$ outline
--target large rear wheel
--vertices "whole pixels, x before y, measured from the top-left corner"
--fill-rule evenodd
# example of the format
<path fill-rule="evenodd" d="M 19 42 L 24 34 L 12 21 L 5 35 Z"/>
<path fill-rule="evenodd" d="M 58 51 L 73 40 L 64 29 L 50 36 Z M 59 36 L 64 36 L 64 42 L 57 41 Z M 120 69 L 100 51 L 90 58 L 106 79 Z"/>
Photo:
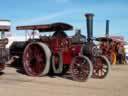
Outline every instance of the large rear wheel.
<path fill-rule="evenodd" d="M 27 74 L 31 76 L 40 76 L 45 75 L 49 72 L 50 62 L 51 52 L 47 45 L 44 44 L 40 42 L 33 42 L 29 44 L 28 44 L 26 48 L 25 49 L 24 53 L 23 54 L 23 63 L 24 69 Z"/>
<path fill-rule="evenodd" d="M 70 66 L 70 73 L 73 79 L 77 81 L 81 81 L 82 82 L 87 80 L 92 76 L 93 68 L 91 61 L 87 58 L 89 57 L 83 56 L 76 56 L 73 60 Z"/>

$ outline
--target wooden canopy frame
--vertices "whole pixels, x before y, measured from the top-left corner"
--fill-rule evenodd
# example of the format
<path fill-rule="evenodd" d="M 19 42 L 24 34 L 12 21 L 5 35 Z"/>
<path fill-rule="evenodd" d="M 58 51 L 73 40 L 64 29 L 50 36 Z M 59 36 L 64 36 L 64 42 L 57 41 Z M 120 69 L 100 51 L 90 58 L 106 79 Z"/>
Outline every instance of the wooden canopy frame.
<path fill-rule="evenodd" d="M 54 24 L 49 24 L 35 25 L 21 26 L 17 26 L 16 29 L 19 30 L 38 30 L 40 32 L 48 32 L 62 30 L 60 31 L 68 30 L 72 30 L 73 28 L 73 26 L 65 23 L 52 23 Z"/>

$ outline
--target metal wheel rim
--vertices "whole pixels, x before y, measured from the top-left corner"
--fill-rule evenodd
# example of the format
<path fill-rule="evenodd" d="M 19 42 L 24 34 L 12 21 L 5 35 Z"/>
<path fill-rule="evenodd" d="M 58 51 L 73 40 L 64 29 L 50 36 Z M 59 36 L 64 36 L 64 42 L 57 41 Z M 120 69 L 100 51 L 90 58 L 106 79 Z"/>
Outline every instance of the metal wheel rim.
<path fill-rule="evenodd" d="M 43 44 L 39 42 L 33 42 L 29 44 L 28 45 L 25 49 L 23 56 L 23 62 L 24 68 L 27 74 L 31 76 L 41 76 L 46 74 L 47 72 L 48 74 L 49 69 L 50 55 L 48 59 L 48 56 L 46 55 L 50 54 L 50 51 L 48 51 L 49 53 L 44 52 L 47 50 L 49 50 L 47 46 L 46 48 L 46 44 L 43 48 L 42 46 Z"/>
<path fill-rule="evenodd" d="M 93 58 L 97 59 L 95 60 L 97 61 L 93 61 L 94 68 L 93 73 L 93 78 L 97 78 L 101 79 L 105 78 L 108 74 L 110 70 L 110 63 L 106 57 L 104 56 L 98 56 Z M 102 60 L 101 61 L 101 59 L 102 59 Z"/>
<path fill-rule="evenodd" d="M 91 77 L 93 68 L 92 65 L 91 61 L 86 57 L 84 56 L 78 56 L 74 58 L 72 63 L 70 67 L 70 72 L 72 76 L 73 79 L 78 81 L 82 82 L 87 80 Z M 83 61 L 81 63 L 80 59 L 83 59 L 87 61 L 84 61 L 84 64 Z M 77 63 L 74 62 L 77 61 Z M 75 60 L 76 59 L 78 60 Z M 79 64 L 80 63 L 82 64 Z M 77 68 L 79 69 L 76 69 Z"/>

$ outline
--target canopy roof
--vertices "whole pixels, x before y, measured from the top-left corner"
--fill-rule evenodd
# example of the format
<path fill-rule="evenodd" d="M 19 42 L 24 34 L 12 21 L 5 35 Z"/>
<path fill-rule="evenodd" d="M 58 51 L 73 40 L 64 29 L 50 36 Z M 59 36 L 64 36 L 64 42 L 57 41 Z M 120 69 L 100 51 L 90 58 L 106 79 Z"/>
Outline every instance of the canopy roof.
<path fill-rule="evenodd" d="M 21 26 L 17 26 L 16 29 L 19 30 L 38 30 L 40 32 L 48 32 L 62 30 L 60 31 L 68 30 L 72 30 L 73 28 L 73 26 L 65 23 L 59 23 L 61 22 L 57 23 L 49 24 L 35 25 Z"/>
<path fill-rule="evenodd" d="M 10 30 L 11 23 L 10 20 L 0 20 L 0 32 L 9 32 Z"/>
<path fill-rule="evenodd" d="M 108 37 L 99 37 L 95 39 L 98 41 L 112 41 L 112 38 Z"/>
<path fill-rule="evenodd" d="M 99 37 L 95 39 L 98 41 L 106 41 L 104 42 L 109 41 L 114 41 L 114 42 L 126 44 L 126 40 L 125 42 L 122 37 L 116 36 L 111 36 L 107 37 Z"/>

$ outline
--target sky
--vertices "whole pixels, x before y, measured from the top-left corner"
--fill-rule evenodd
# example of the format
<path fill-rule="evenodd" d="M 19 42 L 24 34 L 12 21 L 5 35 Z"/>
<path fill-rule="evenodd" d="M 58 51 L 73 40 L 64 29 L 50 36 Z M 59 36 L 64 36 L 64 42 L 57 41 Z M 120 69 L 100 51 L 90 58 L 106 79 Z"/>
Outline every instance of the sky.
<path fill-rule="evenodd" d="M 110 35 L 124 36 L 125 40 L 128 40 L 128 0 L 1 0 L 0 3 L 0 19 L 7 19 L 11 20 L 11 25 L 12 23 L 11 30 L 13 36 L 18 36 L 16 37 L 24 36 L 23 32 L 19 31 L 16 30 L 16 26 L 21 25 L 26 25 L 41 24 L 45 24 L 57 22 L 63 22 L 68 23 L 74 26 L 74 29 L 80 29 L 81 29 L 82 33 L 82 34 L 86 35 L 86 19 L 84 15 L 87 13 L 92 13 L 95 15 L 94 18 L 94 26 L 93 30 L 94 34 L 94 37 L 104 36 L 105 32 L 105 24 L 107 19 L 110 20 Z M 73 30 L 72 32 L 68 33 L 71 36 L 76 32 Z"/>

